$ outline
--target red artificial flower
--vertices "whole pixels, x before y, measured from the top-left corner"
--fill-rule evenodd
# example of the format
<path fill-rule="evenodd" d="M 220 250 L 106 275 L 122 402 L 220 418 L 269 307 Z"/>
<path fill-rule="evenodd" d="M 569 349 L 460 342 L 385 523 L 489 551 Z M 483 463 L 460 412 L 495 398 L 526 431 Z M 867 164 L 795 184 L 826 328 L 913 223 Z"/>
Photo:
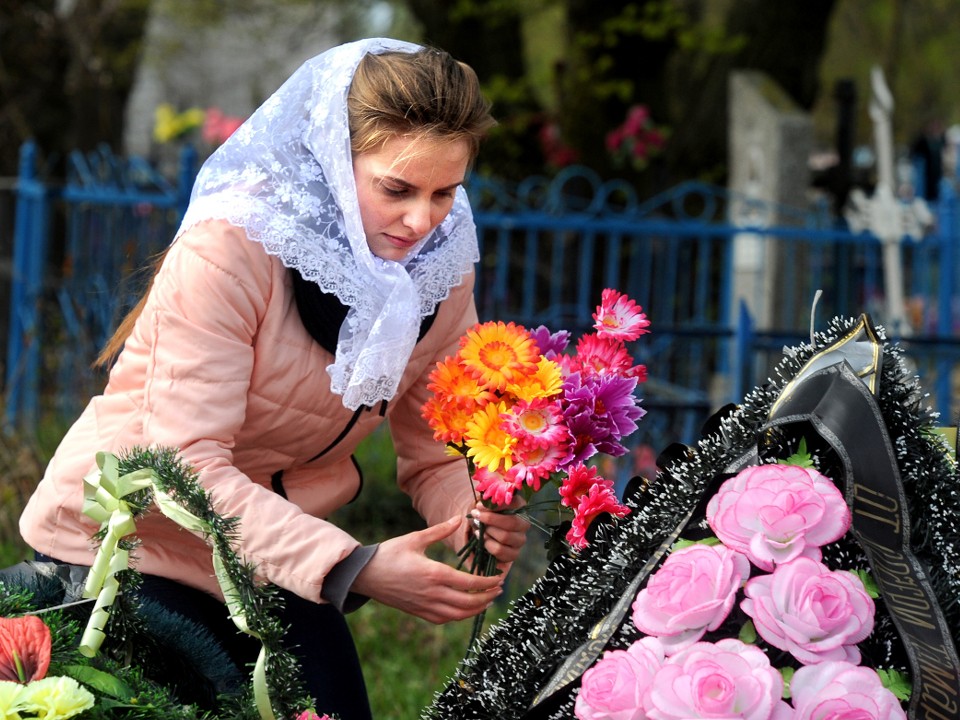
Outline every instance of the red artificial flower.
<path fill-rule="evenodd" d="M 0 618 L 0 680 L 25 683 L 44 678 L 49 667 L 51 652 L 51 634 L 47 625 L 38 617 L 33 614 L 20 617 L 10 618 Z"/>

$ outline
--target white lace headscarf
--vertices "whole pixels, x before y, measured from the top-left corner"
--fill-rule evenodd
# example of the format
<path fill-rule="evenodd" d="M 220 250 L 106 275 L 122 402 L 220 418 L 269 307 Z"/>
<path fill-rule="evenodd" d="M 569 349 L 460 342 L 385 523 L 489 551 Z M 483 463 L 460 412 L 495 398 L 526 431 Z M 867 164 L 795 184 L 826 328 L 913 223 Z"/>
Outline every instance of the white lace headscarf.
<path fill-rule="evenodd" d="M 327 367 L 333 390 L 350 410 L 393 398 L 418 336 L 421 319 L 427 317 L 472 268 L 478 257 L 475 226 L 465 190 L 458 187 L 453 207 L 444 221 L 400 262 L 384 260 L 371 254 L 362 225 L 353 171 L 346 98 L 356 68 L 365 54 L 392 51 L 415 52 L 420 46 L 389 39 L 368 39 L 338 46 L 306 62 L 202 165 L 192 192 L 191 201 L 178 233 L 206 219 L 223 219 L 246 230 L 247 236 L 327 293 L 332 293 L 350 309 L 340 330 L 334 363 Z"/>

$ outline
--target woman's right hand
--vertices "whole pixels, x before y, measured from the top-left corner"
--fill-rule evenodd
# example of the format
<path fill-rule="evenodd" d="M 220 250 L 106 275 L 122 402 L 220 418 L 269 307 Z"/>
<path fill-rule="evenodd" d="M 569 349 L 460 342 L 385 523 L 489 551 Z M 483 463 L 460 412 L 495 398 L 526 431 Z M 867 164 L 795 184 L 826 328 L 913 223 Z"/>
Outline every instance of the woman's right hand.
<path fill-rule="evenodd" d="M 428 557 L 425 552 L 429 546 L 442 541 L 455 533 L 464 534 L 466 517 L 453 517 L 446 522 L 382 542 L 374 555 L 356 578 L 351 589 L 385 604 L 437 624 L 466 619 L 482 612 L 502 593 L 503 575 L 481 576 L 458 570 Z"/>

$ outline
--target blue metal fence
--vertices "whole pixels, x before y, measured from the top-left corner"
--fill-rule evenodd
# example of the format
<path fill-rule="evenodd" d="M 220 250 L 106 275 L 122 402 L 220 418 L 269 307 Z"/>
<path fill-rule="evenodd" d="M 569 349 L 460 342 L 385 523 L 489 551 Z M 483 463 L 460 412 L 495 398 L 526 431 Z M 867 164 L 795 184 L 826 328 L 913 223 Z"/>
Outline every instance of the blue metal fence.
<path fill-rule="evenodd" d="M 514 186 L 475 176 L 469 184 L 481 245 L 476 294 L 480 318 L 512 320 L 533 328 L 541 324 L 579 334 L 587 329 L 603 288 L 615 287 L 640 303 L 652 321 L 651 331 L 631 348 L 650 373 L 641 395 L 648 414 L 635 438 L 639 445 L 660 449 L 671 441 L 690 441 L 715 406 L 740 399 L 751 386 L 764 381 L 785 344 L 800 343 L 809 333 L 811 301 L 817 289 L 825 291 L 816 315 L 822 325 L 833 315 L 856 316 L 884 297 L 880 244 L 874 236 L 853 234 L 821 208 L 794 210 L 792 220 L 777 227 L 746 227 L 729 222 L 733 204 L 745 202 L 722 189 L 688 182 L 662 195 L 641 201 L 623 181 L 604 181 L 585 168 L 569 168 L 553 179 L 533 178 Z M 33 428 L 46 411 L 70 419 L 102 380 L 88 369 L 92 358 L 138 290 L 130 275 L 170 240 L 188 197 L 195 162 L 187 150 L 178 182 L 171 184 L 140 159 L 119 160 L 106 152 L 72 156 L 65 185 L 52 189 L 35 175 L 35 147 L 24 145 L 17 201 L 11 320 L 5 383 L 7 427 Z M 933 393 L 931 405 L 952 418 L 955 414 L 951 381 L 960 346 L 954 338 L 957 323 L 956 198 L 948 188 L 939 207 L 937 229 L 920 242 L 903 244 L 902 263 L 917 321 L 915 335 L 902 340 L 926 387 Z M 777 300 L 772 326 L 756 329 L 752 318 L 734 305 L 733 247 L 742 232 L 753 232 L 778 253 Z M 49 245 L 53 236 L 63 239 L 58 247 Z M 52 218 L 63 226 L 50 233 Z"/>

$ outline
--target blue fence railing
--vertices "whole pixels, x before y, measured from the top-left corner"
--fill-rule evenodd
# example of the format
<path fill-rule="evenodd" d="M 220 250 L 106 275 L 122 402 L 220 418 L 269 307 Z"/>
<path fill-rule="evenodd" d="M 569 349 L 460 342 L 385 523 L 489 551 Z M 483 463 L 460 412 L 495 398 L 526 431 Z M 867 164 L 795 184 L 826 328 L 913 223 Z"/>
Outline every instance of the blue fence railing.
<path fill-rule="evenodd" d="M 648 366 L 650 380 L 640 390 L 648 413 L 635 437 L 638 446 L 660 448 L 673 441 L 690 442 L 715 406 L 740 399 L 748 389 L 766 379 L 784 347 L 809 337 L 811 302 L 817 290 L 824 291 L 815 315 L 821 326 L 834 315 L 853 316 L 869 310 L 881 324 L 884 294 L 881 245 L 873 235 L 852 233 L 822 208 L 755 213 L 783 218 L 779 225 L 751 227 L 730 222 L 734 207 L 748 201 L 725 190 L 697 183 L 685 183 L 655 198 L 641 199 L 622 181 L 604 181 L 585 168 L 569 168 L 553 179 L 533 178 L 514 186 L 475 176 L 469 185 L 480 242 L 476 295 L 479 317 L 568 330 L 576 336 L 587 329 L 603 288 L 614 287 L 636 299 L 651 318 L 651 331 L 631 347 L 638 360 Z M 138 293 L 135 271 L 169 242 L 183 210 L 193 178 L 193 158 L 183 156 L 181 178 L 171 184 L 140 159 L 119 160 L 105 152 L 72 157 L 65 185 L 53 189 L 35 175 L 34 147 L 24 146 L 17 195 L 14 271 L 5 386 L 7 427 L 32 428 L 48 411 L 70 419 L 102 381 L 88 366 L 120 315 Z M 930 395 L 933 407 L 952 418 L 957 414 L 951 384 L 960 348 L 956 339 L 960 316 L 956 261 L 958 234 L 955 193 L 947 186 L 937 208 L 937 227 L 920 241 L 901 244 L 901 264 L 911 311 L 912 333 L 900 339 Z M 775 275 L 775 300 L 770 321 L 763 328 L 738 308 L 733 249 L 744 232 L 754 235 L 777 261 L 767 269 Z"/>

